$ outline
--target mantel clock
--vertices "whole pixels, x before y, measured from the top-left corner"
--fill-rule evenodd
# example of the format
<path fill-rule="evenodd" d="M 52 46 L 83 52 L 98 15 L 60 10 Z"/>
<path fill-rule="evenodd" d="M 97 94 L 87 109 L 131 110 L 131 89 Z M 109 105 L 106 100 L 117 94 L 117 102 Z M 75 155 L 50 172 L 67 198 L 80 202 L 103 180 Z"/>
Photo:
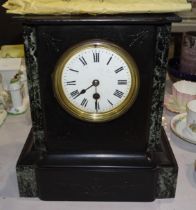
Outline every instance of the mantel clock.
<path fill-rule="evenodd" d="M 33 126 L 17 164 L 17 173 L 20 192 L 21 196 L 37 196 L 44 200 L 70 200 L 93 201 L 151 201 L 157 198 L 165 198 L 174 197 L 175 193 L 177 174 L 177 165 L 161 123 L 164 91 L 171 22 L 180 21 L 178 17 L 172 14 L 137 14 L 139 15 L 73 16 L 31 16 L 17 17 L 23 21 L 24 29 L 24 40 L 26 52 L 27 69 Z"/>

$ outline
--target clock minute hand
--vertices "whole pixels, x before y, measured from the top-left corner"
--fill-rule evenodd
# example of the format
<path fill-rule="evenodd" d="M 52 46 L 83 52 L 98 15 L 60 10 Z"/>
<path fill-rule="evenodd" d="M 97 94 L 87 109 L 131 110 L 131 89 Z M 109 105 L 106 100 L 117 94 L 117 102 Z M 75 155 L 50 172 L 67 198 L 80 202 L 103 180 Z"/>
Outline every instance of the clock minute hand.
<path fill-rule="evenodd" d="M 92 84 L 88 87 L 86 89 L 82 89 L 79 94 L 74 97 L 74 99 L 75 99 L 82 94 L 86 93 L 87 90 L 94 86 L 97 87 L 99 84 L 99 80 L 93 80 Z"/>
<path fill-rule="evenodd" d="M 85 91 L 85 92 L 89 89 L 94 86 L 93 84 L 87 88 L 81 91 Z"/>
<path fill-rule="evenodd" d="M 74 97 L 74 99 L 75 99 L 82 94 L 86 93 L 87 90 L 94 86 L 93 83 L 92 85 L 85 89 L 82 89 L 79 94 Z"/>

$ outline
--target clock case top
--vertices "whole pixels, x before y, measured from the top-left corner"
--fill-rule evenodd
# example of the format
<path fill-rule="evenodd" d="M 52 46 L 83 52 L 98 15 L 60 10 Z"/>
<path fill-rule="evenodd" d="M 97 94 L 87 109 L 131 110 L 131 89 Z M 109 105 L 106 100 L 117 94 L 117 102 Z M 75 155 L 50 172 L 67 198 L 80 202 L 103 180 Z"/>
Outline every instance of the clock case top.
<path fill-rule="evenodd" d="M 16 17 L 23 21 L 29 84 L 35 146 L 49 152 L 60 152 L 81 150 L 83 151 L 106 150 L 111 151 L 144 152 L 149 149 L 153 149 L 158 146 L 161 133 L 161 121 L 165 74 L 167 63 L 167 52 L 169 43 L 170 23 L 181 20 L 176 16 L 169 13 L 164 15 L 136 15 L 114 16 L 35 16 Z M 110 122 L 97 124 L 80 121 L 71 116 L 60 107 L 54 95 L 52 84 L 52 76 L 57 62 L 63 53 L 72 46 L 81 42 L 98 39 L 111 42 L 125 49 L 133 58 L 138 66 L 140 78 L 140 86 L 138 96 L 135 102 L 128 112 L 117 119 Z"/>

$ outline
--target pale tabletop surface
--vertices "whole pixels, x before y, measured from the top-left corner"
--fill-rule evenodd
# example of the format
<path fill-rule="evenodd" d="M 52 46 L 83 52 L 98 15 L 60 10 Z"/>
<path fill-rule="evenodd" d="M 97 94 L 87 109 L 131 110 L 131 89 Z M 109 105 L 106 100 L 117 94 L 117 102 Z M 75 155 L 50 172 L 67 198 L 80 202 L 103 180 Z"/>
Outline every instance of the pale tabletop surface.
<path fill-rule="evenodd" d="M 28 134 L 31 127 L 31 124 L 29 112 L 19 116 L 8 116 L 6 121 L 0 129 L 0 210 L 46 210 L 64 210 L 62 209 L 71 210 L 129 210 L 134 210 L 132 209 L 141 210 L 143 209 L 148 210 L 196 210 L 196 171 L 194 171 L 194 163 L 196 159 L 196 145 L 191 144 L 182 140 L 174 135 L 170 130 L 169 123 L 174 114 L 165 110 L 163 123 L 165 128 L 171 145 L 179 166 L 179 170 L 176 195 L 175 199 L 158 199 L 153 202 L 146 203 L 138 202 L 49 202 L 41 201 L 37 198 L 19 198 L 18 192 L 15 168 L 16 162 L 21 151 Z"/>

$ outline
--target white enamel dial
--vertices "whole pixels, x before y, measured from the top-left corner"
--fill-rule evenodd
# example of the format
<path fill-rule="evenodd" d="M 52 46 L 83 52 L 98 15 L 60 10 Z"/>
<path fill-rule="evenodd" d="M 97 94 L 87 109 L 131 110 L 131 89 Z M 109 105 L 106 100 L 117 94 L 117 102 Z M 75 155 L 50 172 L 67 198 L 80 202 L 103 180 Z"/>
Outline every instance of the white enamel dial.
<path fill-rule="evenodd" d="M 64 98 L 63 103 L 68 109 L 77 110 L 79 118 L 82 118 L 82 113 L 86 116 L 91 116 L 92 119 L 97 119 L 101 116 L 101 121 L 108 121 L 107 116 L 105 120 L 104 114 L 108 115 L 112 118 L 112 112 L 114 115 L 116 111 L 120 111 L 119 107 L 123 108 L 128 106 L 127 98 L 130 98 L 130 94 L 133 95 L 133 85 L 135 85 L 135 80 L 136 74 L 133 74 L 133 69 L 129 68 L 135 68 L 135 65 L 131 66 L 123 53 L 122 56 L 116 48 L 106 44 L 95 43 L 91 43 L 75 49 L 66 56 L 66 61 L 61 61 L 61 68 L 58 80 L 61 88 L 60 97 Z M 89 118 L 85 120 L 91 121 Z"/>

